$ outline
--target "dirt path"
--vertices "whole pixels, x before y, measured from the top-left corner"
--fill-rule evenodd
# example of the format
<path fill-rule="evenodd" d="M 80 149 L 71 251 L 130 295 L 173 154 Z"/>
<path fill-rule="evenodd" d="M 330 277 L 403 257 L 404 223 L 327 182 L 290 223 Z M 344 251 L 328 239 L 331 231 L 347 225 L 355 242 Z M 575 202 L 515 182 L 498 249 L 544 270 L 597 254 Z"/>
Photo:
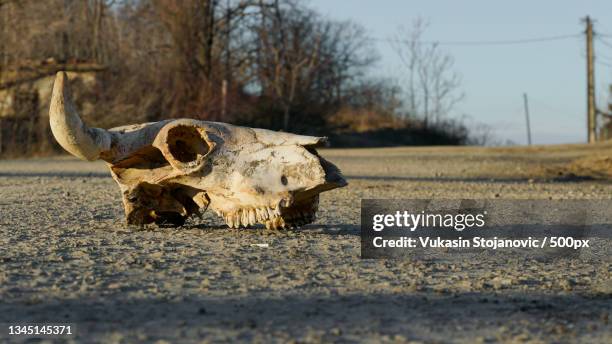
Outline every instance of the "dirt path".
<path fill-rule="evenodd" d="M 118 189 L 102 163 L 86 163 L 66 158 L 0 161 L 0 324 L 31 322 L 63 322 L 76 324 L 75 341 L 125 342 L 165 340 L 169 342 L 242 341 L 367 342 L 611 342 L 612 272 L 610 254 L 603 253 L 604 260 L 586 257 L 560 259 L 550 262 L 515 259 L 457 262 L 366 260 L 359 259 L 359 203 L 361 198 L 405 198 L 612 199 L 612 185 L 609 181 L 573 179 L 565 182 L 551 182 L 545 168 L 561 169 L 586 154 L 605 154 L 612 145 L 594 147 L 574 146 L 523 149 L 443 148 L 402 148 L 323 151 L 323 155 L 339 165 L 351 185 L 323 194 L 317 222 L 298 231 L 229 230 L 211 213 L 178 229 L 150 227 L 145 230 L 125 226 Z M 266 249 L 251 244 L 270 244 Z"/>

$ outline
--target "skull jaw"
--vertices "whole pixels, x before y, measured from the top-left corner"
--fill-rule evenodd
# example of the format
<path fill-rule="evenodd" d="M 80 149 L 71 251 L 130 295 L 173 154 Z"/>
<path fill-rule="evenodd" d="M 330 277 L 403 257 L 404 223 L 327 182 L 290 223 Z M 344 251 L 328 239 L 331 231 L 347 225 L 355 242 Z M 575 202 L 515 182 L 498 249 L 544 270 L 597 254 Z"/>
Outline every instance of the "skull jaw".
<path fill-rule="evenodd" d="M 200 214 L 201 209 L 206 209 L 209 201 L 206 195 L 202 192 L 195 192 L 189 189 L 168 187 L 152 184 L 142 183 L 132 190 L 124 193 L 123 201 L 125 206 L 126 220 L 129 225 L 142 225 L 154 223 L 161 226 L 181 227 L 192 214 Z M 269 207 L 250 207 L 246 206 L 238 208 L 234 211 L 225 213 L 216 211 L 222 217 L 230 228 L 247 227 L 262 223 L 268 229 L 286 229 L 297 228 L 315 221 L 318 208 L 319 198 L 318 193 L 305 198 L 301 198 L 287 207 L 280 206 L 280 202 L 275 208 Z M 201 201 L 196 202 L 194 198 Z"/>
<path fill-rule="evenodd" d="M 230 228 L 248 227 L 258 224 L 264 225 L 269 229 L 284 229 L 295 228 L 313 222 L 318 209 L 319 193 L 324 191 L 343 186 L 325 183 L 310 189 L 297 192 L 284 192 L 271 197 L 262 195 L 261 198 L 256 197 L 248 202 L 240 202 L 237 198 L 233 200 L 226 196 L 224 191 L 218 190 L 209 192 L 202 190 L 195 185 L 185 185 L 182 179 L 170 178 L 156 182 L 155 173 L 144 181 L 140 178 L 129 178 L 116 167 L 111 167 L 111 172 L 123 191 L 123 200 L 127 224 L 133 225 L 142 225 L 154 223 L 158 225 L 180 227 L 193 214 L 199 215 L 210 206 L 218 215 L 222 217 Z"/>
<path fill-rule="evenodd" d="M 327 182 L 307 190 L 279 195 L 274 199 L 268 199 L 267 205 L 242 204 L 222 196 L 218 196 L 214 192 L 210 194 L 195 187 L 172 182 L 159 184 L 143 182 L 129 185 L 124 184 L 117 178 L 123 190 L 123 201 L 127 223 L 131 225 L 143 225 L 153 223 L 162 226 L 168 226 L 181 227 L 192 214 L 200 216 L 200 212 L 205 210 L 210 206 L 217 214 L 223 218 L 228 227 L 233 228 L 247 227 L 259 224 L 265 225 L 267 229 L 282 229 L 297 228 L 315 221 L 319 203 L 319 193 L 343 186 L 347 183 L 342 179 L 331 183 Z M 223 204 L 224 208 L 218 206 Z"/>
<path fill-rule="evenodd" d="M 267 206 L 235 205 L 229 212 L 215 208 L 214 200 L 211 204 L 211 208 L 220 216 L 224 219 L 229 228 L 234 228 L 247 227 L 262 223 L 268 229 L 284 229 L 297 228 L 303 225 L 311 223 L 316 219 L 316 211 L 318 210 L 319 196 L 317 193 L 307 198 L 302 198 L 298 201 L 293 201 L 288 207 L 280 204 L 286 204 L 284 199 L 279 199 L 275 207 Z"/>
<path fill-rule="evenodd" d="M 111 169 L 116 180 L 123 190 L 123 200 L 127 223 L 131 225 L 143 225 L 153 223 L 162 226 L 181 227 L 192 214 L 200 215 L 200 211 L 204 211 L 210 206 L 226 223 L 231 228 L 249 227 L 258 224 L 263 224 L 268 229 L 284 229 L 297 228 L 315 221 L 318 207 L 320 193 L 332 189 L 345 186 L 346 182 L 341 178 L 332 182 L 325 182 L 310 189 L 296 192 L 284 192 L 271 198 L 266 197 L 253 199 L 248 203 L 233 200 L 212 190 L 209 192 L 199 189 L 195 185 L 189 186 L 174 178 L 168 179 L 160 183 L 130 180 L 121 178 L 116 174 L 117 170 Z"/>

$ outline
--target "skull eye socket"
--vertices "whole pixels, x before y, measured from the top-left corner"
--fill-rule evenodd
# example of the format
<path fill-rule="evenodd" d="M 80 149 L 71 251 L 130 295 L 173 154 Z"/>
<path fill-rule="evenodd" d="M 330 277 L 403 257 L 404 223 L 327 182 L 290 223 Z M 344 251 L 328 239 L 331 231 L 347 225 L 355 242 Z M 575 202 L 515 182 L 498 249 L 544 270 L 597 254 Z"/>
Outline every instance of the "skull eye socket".
<path fill-rule="evenodd" d="M 197 154 L 185 141 L 181 140 L 177 140 L 169 144 L 169 150 L 176 160 L 183 162 L 187 162 L 195 160 L 197 158 Z"/>
<path fill-rule="evenodd" d="M 168 133 L 168 149 L 174 159 L 184 163 L 195 161 L 200 156 L 206 155 L 209 151 L 209 146 L 195 127 L 181 126 L 176 126 L 178 127 L 171 128 Z"/>
<path fill-rule="evenodd" d="M 206 128 L 190 120 L 175 120 L 165 125 L 157 135 L 153 143 L 153 147 L 157 148 L 161 153 L 166 161 L 175 169 L 185 174 L 193 173 L 198 171 L 204 173 L 204 168 L 209 165 L 207 157 L 215 148 L 215 142 L 209 138 Z"/>

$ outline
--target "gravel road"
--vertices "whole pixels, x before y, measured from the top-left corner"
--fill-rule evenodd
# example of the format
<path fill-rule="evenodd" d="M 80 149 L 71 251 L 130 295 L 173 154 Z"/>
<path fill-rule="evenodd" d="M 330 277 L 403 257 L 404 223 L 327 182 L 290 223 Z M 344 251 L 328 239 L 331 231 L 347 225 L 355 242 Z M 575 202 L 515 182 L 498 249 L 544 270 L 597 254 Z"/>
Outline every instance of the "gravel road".
<path fill-rule="evenodd" d="M 181 342 L 190 343 L 235 341 L 274 342 L 413 342 L 417 343 L 532 342 L 612 342 L 612 272 L 610 252 L 599 252 L 599 258 L 588 256 L 559 258 L 548 262 L 520 258 L 467 261 L 360 260 L 360 198 L 612 199 L 611 181 L 574 179 L 554 181 L 541 173 L 543 167 L 560 166 L 588 154 L 612 152 L 612 144 L 590 148 L 579 146 L 521 149 L 499 148 L 409 148 L 325 150 L 321 154 L 342 168 L 350 186 L 323 194 L 317 222 L 297 231 L 230 230 L 210 212 L 180 228 L 126 227 L 118 189 L 102 163 L 87 163 L 64 157 L 26 160 L 0 160 L 0 322 L 3 327 L 0 340 L 7 340 L 6 325 L 26 323 L 75 323 L 76 331 L 67 341 L 117 343 L 148 342 Z"/>

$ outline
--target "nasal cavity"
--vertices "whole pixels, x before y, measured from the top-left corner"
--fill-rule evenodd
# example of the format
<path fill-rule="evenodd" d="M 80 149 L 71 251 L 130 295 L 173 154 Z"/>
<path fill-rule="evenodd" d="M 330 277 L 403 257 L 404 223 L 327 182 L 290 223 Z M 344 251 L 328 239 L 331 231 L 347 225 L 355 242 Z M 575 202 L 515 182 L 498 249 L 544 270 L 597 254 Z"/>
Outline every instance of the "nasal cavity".
<path fill-rule="evenodd" d="M 208 145 L 199 132 L 197 128 L 186 126 L 176 126 L 178 127 L 171 128 L 168 133 L 168 148 L 172 157 L 178 161 L 185 163 L 195 161 L 199 155 L 203 156 L 207 154 L 209 150 L 209 146 Z"/>

